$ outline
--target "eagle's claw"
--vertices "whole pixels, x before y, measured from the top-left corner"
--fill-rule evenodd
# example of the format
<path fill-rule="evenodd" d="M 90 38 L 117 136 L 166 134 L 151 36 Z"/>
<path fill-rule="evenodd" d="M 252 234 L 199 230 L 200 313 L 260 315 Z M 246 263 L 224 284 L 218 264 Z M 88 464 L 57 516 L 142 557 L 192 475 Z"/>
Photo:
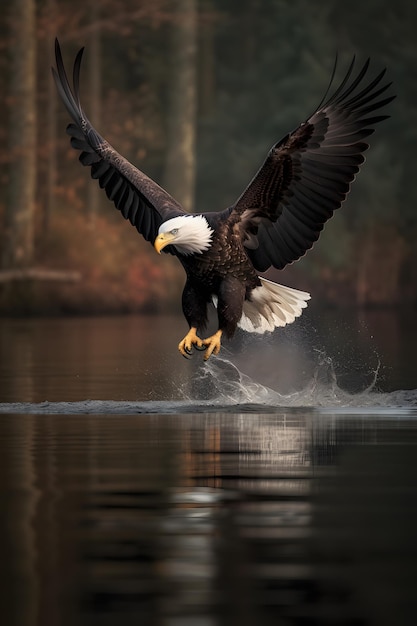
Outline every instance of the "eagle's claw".
<path fill-rule="evenodd" d="M 212 354 L 216 355 L 219 353 L 221 346 L 221 342 L 222 330 L 218 330 L 218 331 L 208 338 L 203 340 L 202 341 L 206 349 L 205 348 L 204 360 L 207 361 Z"/>
<path fill-rule="evenodd" d="M 207 339 L 201 339 L 197 336 L 195 327 L 192 327 L 182 341 L 179 343 L 178 348 L 181 354 L 187 359 L 192 356 L 193 348 L 205 352 L 204 356 L 204 360 L 207 360 L 213 354 L 217 355 L 219 353 L 221 346 L 221 339 L 222 331 L 220 330 Z"/>
<path fill-rule="evenodd" d="M 189 358 L 192 354 L 193 350 L 193 346 L 196 347 L 201 347 L 202 343 L 201 339 L 197 336 L 196 332 L 196 328 L 192 327 L 182 341 L 178 344 L 178 348 L 180 352 L 185 358 Z"/>

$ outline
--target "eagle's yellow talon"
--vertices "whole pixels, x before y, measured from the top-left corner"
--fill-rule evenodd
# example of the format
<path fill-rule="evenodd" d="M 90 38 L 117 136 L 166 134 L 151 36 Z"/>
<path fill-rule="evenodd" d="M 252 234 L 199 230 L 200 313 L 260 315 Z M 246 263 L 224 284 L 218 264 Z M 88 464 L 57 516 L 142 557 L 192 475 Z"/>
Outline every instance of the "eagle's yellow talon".
<path fill-rule="evenodd" d="M 182 341 L 178 345 L 178 349 L 183 356 L 187 358 L 192 355 L 192 351 L 193 345 L 199 349 L 203 348 L 203 341 L 197 336 L 195 327 L 192 327 Z"/>
<path fill-rule="evenodd" d="M 216 355 L 219 353 L 221 346 L 221 340 L 222 332 L 220 329 L 214 334 L 206 339 L 201 339 L 196 333 L 196 328 L 192 327 L 182 341 L 177 345 L 180 352 L 185 358 L 189 358 L 191 356 L 193 346 L 199 350 L 205 350 L 204 359 L 206 362 L 212 354 Z"/>
<path fill-rule="evenodd" d="M 207 361 L 212 354 L 216 355 L 219 353 L 221 346 L 221 342 L 222 330 L 219 330 L 209 338 L 203 340 L 202 343 L 207 347 L 204 356 L 204 360 Z"/>

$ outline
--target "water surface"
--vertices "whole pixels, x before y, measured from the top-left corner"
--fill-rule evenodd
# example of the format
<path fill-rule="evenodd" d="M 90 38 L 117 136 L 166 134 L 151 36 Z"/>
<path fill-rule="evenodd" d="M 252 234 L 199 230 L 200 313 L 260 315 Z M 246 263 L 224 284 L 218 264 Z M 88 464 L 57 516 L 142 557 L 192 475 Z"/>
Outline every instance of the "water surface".
<path fill-rule="evenodd" d="M 180 357 L 177 350 L 178 341 L 188 331 L 183 317 L 145 316 L 115 317 L 20 319 L 0 319 L 0 403 L 13 402 L 29 403 L 96 400 L 105 401 L 169 401 L 204 398 L 204 391 L 200 383 L 194 390 L 194 382 L 204 377 L 206 370 L 199 352 L 188 361 Z M 417 389 L 417 333 L 414 310 L 400 315 L 382 311 L 364 313 L 329 311 L 320 314 L 308 309 L 301 318 L 288 327 L 263 336 L 238 332 L 232 343 L 225 341 L 220 355 L 255 383 L 286 396 L 311 389 L 315 382 L 351 393 L 359 393 L 370 387 L 385 392 Z M 305 398 L 308 405 L 320 404 L 320 395 Z M 223 374 L 223 382 L 229 377 L 230 371 Z"/>
<path fill-rule="evenodd" d="M 148 317 L 0 321 L 0 623 L 9 626 L 128 626 L 137 624 L 179 626 L 325 625 L 362 626 L 407 625 L 415 622 L 417 595 L 417 400 L 412 333 L 391 321 L 391 334 L 371 329 L 361 321 L 344 334 L 340 332 L 341 319 L 318 342 L 306 327 L 256 342 L 241 336 L 217 358 L 202 366 L 200 354 L 187 361 L 176 354 L 179 320 Z"/>
<path fill-rule="evenodd" d="M 168 415 L 2 415 L 0 421 L 0 490 L 3 512 L 0 523 L 2 624 L 15 625 L 199 624 L 321 624 L 412 624 L 416 609 L 417 429 L 416 413 L 383 415 L 376 412 L 353 416 L 290 408 L 270 415 L 251 413 Z"/>

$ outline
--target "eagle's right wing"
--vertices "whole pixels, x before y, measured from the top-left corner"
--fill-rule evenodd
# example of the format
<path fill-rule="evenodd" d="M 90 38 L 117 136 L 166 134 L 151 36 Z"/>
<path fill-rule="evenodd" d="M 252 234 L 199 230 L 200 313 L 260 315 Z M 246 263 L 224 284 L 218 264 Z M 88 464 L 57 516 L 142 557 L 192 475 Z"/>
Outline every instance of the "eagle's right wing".
<path fill-rule="evenodd" d="M 63 62 L 59 42 L 55 39 L 56 70 L 52 68 L 53 74 L 58 91 L 67 110 L 74 122 L 68 125 L 67 132 L 71 137 L 71 147 L 81 151 L 79 159 L 84 166 L 90 166 L 92 179 L 98 179 L 100 187 L 105 189 L 107 196 L 121 212 L 125 219 L 129 219 L 146 240 L 153 244 L 162 222 L 185 213 L 181 205 L 156 183 L 119 154 L 93 127 L 86 116 L 81 106 L 79 92 L 79 78 L 83 48 L 79 51 L 74 62 L 73 77 L 73 90 L 71 90 Z M 166 251 L 173 251 L 168 245 Z"/>
<path fill-rule="evenodd" d="M 351 184 L 365 159 L 363 154 L 369 147 L 368 138 L 374 131 L 374 125 L 386 119 L 388 115 L 375 115 L 376 111 L 393 100 L 395 96 L 381 97 L 391 84 L 382 82 L 385 71 L 380 72 L 374 79 L 364 82 L 369 66 L 369 59 L 355 77 L 351 79 L 354 63 L 352 62 L 344 79 L 332 95 L 327 98 L 327 94 L 315 112 L 294 131 L 286 136 L 271 149 L 263 165 L 232 208 L 224 214 L 238 225 L 249 255 L 256 269 L 263 272 L 271 266 L 280 269 L 304 255 L 318 238 L 325 223 L 341 205 L 349 192 Z"/>

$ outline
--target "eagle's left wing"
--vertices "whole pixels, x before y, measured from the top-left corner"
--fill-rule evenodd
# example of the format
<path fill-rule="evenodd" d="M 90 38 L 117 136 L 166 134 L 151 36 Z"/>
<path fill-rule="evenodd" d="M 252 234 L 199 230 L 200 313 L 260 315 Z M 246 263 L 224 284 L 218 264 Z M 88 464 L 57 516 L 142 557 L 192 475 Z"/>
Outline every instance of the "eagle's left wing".
<path fill-rule="evenodd" d="M 318 238 L 325 223 L 341 205 L 349 192 L 351 184 L 365 159 L 363 153 L 370 147 L 366 140 L 374 131 L 373 126 L 390 116 L 384 115 L 373 115 L 375 111 L 392 101 L 395 96 L 380 97 L 392 83 L 380 85 L 386 70 L 381 71 L 373 80 L 364 85 L 364 81 L 369 65 L 369 58 L 355 78 L 351 79 L 354 64 L 353 60 L 344 79 L 330 98 L 321 103 L 315 112 L 293 132 L 284 138 L 271 149 L 265 162 L 247 188 L 229 211 L 230 218 L 238 223 L 249 255 L 256 269 L 263 272 L 272 265 L 279 269 L 303 256 Z"/>
<path fill-rule="evenodd" d="M 121 155 L 97 132 L 88 119 L 81 105 L 79 91 L 80 71 L 83 49 L 79 51 L 74 62 L 73 75 L 73 89 L 71 89 L 65 69 L 58 40 L 55 41 L 56 69 L 52 68 L 53 75 L 58 91 L 65 106 L 73 121 L 67 128 L 67 132 L 71 137 L 71 146 L 81 152 L 79 159 L 83 165 L 91 167 L 91 175 L 105 191 L 109 199 L 113 201 L 116 207 L 131 223 L 146 240 L 153 244 L 161 224 L 165 221 L 186 213 L 181 205 L 165 190 Z M 173 246 L 166 246 L 165 252 L 175 253 Z"/>

